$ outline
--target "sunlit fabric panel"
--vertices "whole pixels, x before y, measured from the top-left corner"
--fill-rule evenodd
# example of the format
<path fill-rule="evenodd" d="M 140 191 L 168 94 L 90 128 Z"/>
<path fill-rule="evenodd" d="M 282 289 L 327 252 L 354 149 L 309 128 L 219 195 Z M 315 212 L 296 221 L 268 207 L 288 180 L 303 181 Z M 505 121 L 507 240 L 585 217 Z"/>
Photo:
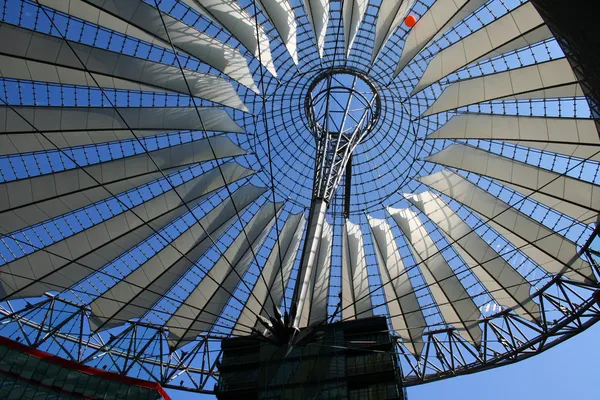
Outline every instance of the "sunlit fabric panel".
<path fill-rule="evenodd" d="M 0 23 L 0 67 L 0 77 L 72 85 L 128 90 L 172 92 L 201 98 L 248 112 L 248 110 L 229 81 L 219 77 L 180 68 L 95 47 L 19 27 Z"/>
<path fill-rule="evenodd" d="M 423 183 L 472 209 L 482 217 L 484 221 L 533 261 L 551 274 L 563 273 L 569 278 L 577 281 L 596 282 L 591 266 L 585 261 L 577 256 L 577 246 L 558 232 L 553 231 L 496 197 L 454 172 L 447 170 L 443 170 L 434 174 L 418 179 Z"/>
<path fill-rule="evenodd" d="M 0 276 L 2 287 L 1 297 L 10 298 L 39 296 L 49 290 L 60 291 L 80 281 L 154 233 L 162 229 L 175 218 L 183 214 L 199 203 L 205 195 L 253 172 L 233 163 L 223 166 L 222 172 L 225 179 L 224 183 L 221 173 L 216 168 L 186 182 L 148 200 L 139 205 L 119 213 L 86 229 L 2 266 L 3 272 Z"/>
<path fill-rule="evenodd" d="M 229 117 L 226 111 L 217 108 L 203 107 L 70 107 L 46 106 L 42 107 L 20 106 L 0 106 L 0 134 L 14 134 L 37 133 L 37 138 L 44 144 L 43 137 L 50 139 L 57 135 L 82 131 L 131 130 L 166 130 L 170 131 L 187 130 L 200 130 L 239 133 L 244 133 L 243 129 Z M 129 138 L 135 138 L 129 132 Z"/>
<path fill-rule="evenodd" d="M 519 100 L 573 97 L 580 97 L 584 95 L 576 77 L 573 72 L 569 63 L 565 57 L 559 59 L 482 76 L 458 81 L 449 85 L 422 116 L 426 116 L 486 101 L 501 99 L 515 99 Z"/>
<path fill-rule="evenodd" d="M 253 77 L 243 56 L 235 49 L 160 11 L 148 3 L 138 0 L 38 0 L 39 3 L 85 21 L 169 50 L 173 48 L 179 52 L 186 53 L 211 66 L 254 91 L 258 93 Z"/>
<path fill-rule="evenodd" d="M 449 167 L 456 168 L 486 176 L 498 180 L 526 196 L 575 219 L 587 224 L 592 222 L 596 219 L 600 205 L 600 186 L 578 179 L 492 153 L 475 147 L 461 144 L 453 144 L 425 159 Z"/>
<path fill-rule="evenodd" d="M 130 319 L 142 317 L 156 303 L 179 281 L 202 255 L 229 229 L 236 219 L 236 211 L 241 212 L 267 190 L 250 185 L 244 185 L 202 217 L 174 240 L 96 299 L 90 305 L 93 317 L 90 322 L 94 331 L 101 329 L 108 329 L 122 324 Z"/>
<path fill-rule="evenodd" d="M 491 297 L 500 305 L 514 309 L 516 313 L 522 317 L 532 321 L 539 321 L 540 308 L 530 297 L 533 292 L 531 284 L 516 271 L 514 267 L 505 260 L 482 238 L 439 196 L 431 192 L 424 192 L 416 195 L 405 195 L 408 201 L 422 212 L 439 227 L 458 254 L 487 290 Z"/>
<path fill-rule="evenodd" d="M 401 209 L 387 208 L 390 214 L 400 228 L 406 239 L 412 254 L 445 322 L 455 327 L 463 338 L 476 346 L 481 343 L 482 331 L 478 324 L 481 315 L 479 309 L 434 242 L 416 213 L 410 209 Z"/>
<path fill-rule="evenodd" d="M 269 232 L 283 203 L 276 203 L 266 202 L 245 226 L 200 282 L 173 314 L 166 324 L 170 327 L 169 334 L 169 343 L 173 348 L 177 348 L 194 339 L 201 332 L 209 331 L 221 313 L 252 262 L 257 251 L 261 247 Z"/>
<path fill-rule="evenodd" d="M 260 330 L 261 326 L 258 322 L 257 315 L 262 315 L 267 318 L 273 315 L 275 308 L 279 309 L 283 294 L 283 288 L 287 285 L 290 275 L 299 247 L 306 221 L 303 212 L 288 217 L 280 232 L 278 237 L 261 271 L 261 275 L 256 282 L 248 299 L 242 310 L 232 333 L 241 335 L 250 334 L 253 326 Z"/>
<path fill-rule="evenodd" d="M 371 59 L 372 64 L 376 60 L 386 43 L 407 15 L 417 0 L 386 0 L 381 2 L 376 25 L 375 34 Z"/>
<path fill-rule="evenodd" d="M 517 145 L 578 158 L 600 161 L 600 141 L 595 121 L 587 118 L 568 118 L 500 115 L 467 113 L 454 116 L 438 129 L 427 136 L 428 139 L 475 139 L 500 140 Z"/>
<path fill-rule="evenodd" d="M 328 306 L 327 302 L 328 298 L 331 269 L 331 260 L 333 240 L 333 230 L 331 225 L 325 220 L 323 226 L 322 234 L 320 239 L 315 267 L 313 268 L 306 300 L 300 318 L 299 326 L 304 327 L 319 323 L 326 322 L 327 316 Z"/>
<path fill-rule="evenodd" d="M 450 28 L 487 2 L 487 0 L 436 0 L 432 5 L 421 17 L 408 34 L 394 75 L 396 75 L 424 48 L 443 34 Z"/>
<path fill-rule="evenodd" d="M 368 0 L 348 0 L 343 2 L 342 6 L 344 33 L 344 47 L 346 56 L 348 56 L 357 34 L 364 16 L 368 4 Z"/>
<path fill-rule="evenodd" d="M 412 93 L 416 93 L 467 65 L 485 58 L 489 58 L 540 42 L 553 36 L 532 4 L 528 2 L 524 4 L 480 29 L 454 43 L 449 47 L 441 51 L 430 60 L 424 73 Z"/>
<path fill-rule="evenodd" d="M 270 41 L 266 34 L 263 27 L 247 11 L 243 9 L 235 1 L 207 0 L 183 0 L 181 1 L 201 14 L 207 16 L 211 19 L 215 20 L 234 36 L 240 43 L 254 55 L 255 59 L 260 61 L 263 66 L 269 71 L 272 76 L 277 76 L 270 49 Z"/>
<path fill-rule="evenodd" d="M 342 239 L 342 274 L 341 313 L 343 320 L 369 317 L 373 314 L 367 267 L 366 263 L 364 245 L 361 228 L 360 224 L 354 224 L 350 220 L 346 220 L 343 230 Z"/>
<path fill-rule="evenodd" d="M 323 57 L 327 27 L 329 20 L 330 7 L 329 0 L 303 0 L 304 8 L 308 19 L 312 27 L 319 56 Z"/>
<path fill-rule="evenodd" d="M 380 219 L 369 217 L 369 224 L 372 234 L 374 247 L 386 301 L 392 327 L 403 340 L 403 344 L 413 355 L 420 355 L 424 344 L 422 337 L 426 322 L 413 286 L 403 262 L 400 252 L 389 223 L 384 219 Z"/>
<path fill-rule="evenodd" d="M 7 233 L 41 222 L 112 196 L 118 193 L 107 189 L 124 190 L 143 179 L 145 175 L 152 174 L 173 168 L 180 167 L 214 159 L 213 154 L 218 158 L 238 156 L 247 153 L 225 136 L 217 136 L 209 139 L 194 141 L 123 158 L 29 178 L 0 183 L 0 228 Z M 134 179 L 130 185 L 124 184 L 127 179 Z M 209 140 L 213 147 L 209 147 Z"/>
<path fill-rule="evenodd" d="M 296 65 L 298 62 L 297 35 L 297 25 L 295 13 L 288 0 L 258 0 L 258 3 L 266 13 L 278 32 L 280 38 L 284 43 L 289 54 Z"/>

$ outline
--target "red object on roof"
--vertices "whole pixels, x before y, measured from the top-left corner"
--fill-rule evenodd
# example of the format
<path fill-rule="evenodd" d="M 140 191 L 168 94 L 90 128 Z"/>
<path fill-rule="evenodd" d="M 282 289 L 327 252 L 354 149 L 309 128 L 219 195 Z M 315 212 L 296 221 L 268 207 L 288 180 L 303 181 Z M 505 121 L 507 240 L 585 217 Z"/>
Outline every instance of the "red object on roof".
<path fill-rule="evenodd" d="M 416 17 L 414 15 L 410 15 L 405 18 L 404 23 L 407 27 L 411 28 L 414 27 L 417 21 Z"/>

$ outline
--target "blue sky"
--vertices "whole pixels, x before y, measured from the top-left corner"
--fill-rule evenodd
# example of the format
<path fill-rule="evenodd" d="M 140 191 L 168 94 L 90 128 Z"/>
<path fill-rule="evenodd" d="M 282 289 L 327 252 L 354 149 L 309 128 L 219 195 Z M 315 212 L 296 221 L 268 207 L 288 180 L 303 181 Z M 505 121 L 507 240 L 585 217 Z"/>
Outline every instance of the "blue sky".
<path fill-rule="evenodd" d="M 470 399 L 485 400 L 600 400 L 600 387 L 598 373 L 598 363 L 600 359 L 600 348 L 598 341 L 600 334 L 600 324 L 596 324 L 585 332 L 539 355 L 515 364 L 471 375 L 463 376 L 408 389 L 408 400 L 466 400 Z M 214 396 L 192 394 L 174 391 L 169 391 L 173 400 L 215 399 Z"/>

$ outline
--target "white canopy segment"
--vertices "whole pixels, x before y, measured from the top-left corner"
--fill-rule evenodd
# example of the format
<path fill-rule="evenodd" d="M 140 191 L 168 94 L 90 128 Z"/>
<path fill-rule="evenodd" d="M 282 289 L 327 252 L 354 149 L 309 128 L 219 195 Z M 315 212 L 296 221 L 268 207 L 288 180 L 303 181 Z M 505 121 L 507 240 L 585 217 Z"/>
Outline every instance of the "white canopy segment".
<path fill-rule="evenodd" d="M 369 218 L 369 225 L 371 229 L 375 251 L 388 309 L 390 316 L 392 327 L 403 340 L 403 343 L 413 355 L 420 355 L 424 344 L 422 337 L 424 329 L 427 325 L 419 304 L 418 299 L 402 260 L 399 249 L 388 222 L 384 219 Z"/>
<path fill-rule="evenodd" d="M 454 144 L 425 159 L 448 167 L 452 167 L 492 178 L 499 181 L 522 194 L 570 217 L 587 224 L 594 222 L 597 217 L 600 206 L 600 186 L 521 162 L 470 146 L 461 144 Z"/>
<path fill-rule="evenodd" d="M 448 206 L 441 197 L 431 192 L 424 192 L 417 195 L 405 195 L 408 201 L 422 212 L 440 228 L 450 243 L 454 243 L 453 248 L 488 291 L 492 298 L 500 305 L 514 309 L 518 315 L 532 321 L 539 321 L 540 311 L 539 306 L 531 300 L 532 285 L 522 276 L 505 260 L 482 238 L 466 224 L 458 214 Z"/>
<path fill-rule="evenodd" d="M 342 319 L 346 320 L 360 318 L 365 318 L 373 315 L 369 283 L 364 248 L 364 244 L 360 225 L 351 222 L 346 220 L 343 231 L 342 244 L 342 280 L 341 311 Z"/>
<path fill-rule="evenodd" d="M 0 227 L 3 232 L 12 232 L 94 203 L 95 202 L 112 196 L 118 192 L 108 191 L 109 187 L 119 191 L 136 186 L 145 175 L 156 173 L 162 170 L 185 166 L 214 159 L 207 139 L 183 144 L 106 162 L 18 180 L 0 183 Z M 225 137 L 212 137 L 209 142 L 215 147 L 215 155 L 220 158 L 242 155 L 247 153 Z"/>
<path fill-rule="evenodd" d="M 75 42 L 67 41 L 60 37 L 53 36 L 1 23 L 0 28 L 0 36 L 12 39 L 0 41 L 0 77 L 72 85 L 128 90 L 171 92 L 198 97 L 244 111 L 248 111 L 230 83 L 221 78 L 188 70 L 181 71 L 178 66 L 171 66 Z"/>
<path fill-rule="evenodd" d="M 295 14 L 288 0 L 258 0 L 258 2 L 269 17 L 269 18 L 275 27 L 281 39 L 284 43 L 294 63 L 298 65 L 297 34 L 297 26 Z"/>
<path fill-rule="evenodd" d="M 210 211 L 196 223 L 192 225 L 178 237 L 96 299 L 90 305 L 94 318 L 90 320 L 93 330 L 106 329 L 120 325 L 133 318 L 140 318 L 172 288 L 202 256 L 231 226 L 236 219 L 236 211 L 241 212 L 267 190 L 250 185 L 246 185 L 235 191 L 232 195 Z"/>
<path fill-rule="evenodd" d="M 474 78 L 458 81 L 448 86 L 434 103 L 422 116 L 427 116 L 454 109 L 486 101 L 501 99 L 509 99 L 518 100 L 572 97 L 583 97 L 583 92 L 566 58 L 561 58 L 555 60 Z"/>
<path fill-rule="evenodd" d="M 42 248 L 3 266 L 3 272 L 0 276 L 3 298 L 31 297 L 38 296 L 49 290 L 59 290 L 73 285 L 100 268 L 152 234 L 160 230 L 173 220 L 201 202 L 205 195 L 222 187 L 226 184 L 253 173 L 231 162 L 222 169 L 227 182 L 221 180 L 221 173 L 215 169 L 188 181 L 149 200 L 46 247 Z"/>
<path fill-rule="evenodd" d="M 277 76 L 270 49 L 270 42 L 263 28 L 248 12 L 244 10 L 234 1 L 206 0 L 181 0 L 191 8 L 217 22 L 227 30 L 247 49 L 251 52 L 258 61 L 275 77 Z"/>
<path fill-rule="evenodd" d="M 477 306 L 441 253 L 415 212 L 410 209 L 400 209 L 388 208 L 388 211 L 404 234 L 412 254 L 427 285 L 446 323 L 455 327 L 463 338 L 476 346 L 480 344 L 482 336 L 482 331 L 478 324 L 481 315 Z"/>
<path fill-rule="evenodd" d="M 303 0 L 304 8 L 308 19 L 311 24 L 316 43 L 319 56 L 322 58 L 324 50 L 327 27 L 329 20 L 329 0 Z"/>
<path fill-rule="evenodd" d="M 344 36 L 344 47 L 346 56 L 349 56 L 351 48 L 364 17 L 365 12 L 368 5 L 368 0 L 348 0 L 343 2 L 342 9 L 343 14 Z"/>
<path fill-rule="evenodd" d="M 221 313 L 252 262 L 255 254 L 262 245 L 268 234 L 283 203 L 274 203 L 266 202 L 247 224 L 215 264 L 209 270 L 206 275 L 173 314 L 167 323 L 170 328 L 169 333 L 169 341 L 171 346 L 175 348 L 179 347 L 194 339 L 199 333 L 209 331 Z"/>
<path fill-rule="evenodd" d="M 312 272 L 311 282 L 300 318 L 299 327 L 309 326 L 326 321 L 328 316 L 327 303 L 327 299 L 329 287 L 331 270 L 331 259 L 333 239 L 333 233 L 331 225 L 325 220 L 323 224 L 322 234 L 320 240 L 318 250 L 318 257 Z"/>
<path fill-rule="evenodd" d="M 201 130 L 240 133 L 245 131 L 234 122 L 224 110 L 206 107 L 163 107 L 159 108 L 139 107 L 59 107 L 53 106 L 49 107 L 11 106 L 0 106 L 0 134 L 15 134 L 36 133 L 40 141 L 46 136 L 50 139 L 53 134 L 59 134 L 86 131 L 94 132 L 99 131 L 114 130 L 130 132 L 128 138 L 134 139 L 131 130 L 164 130 L 168 131 L 189 130 Z"/>
<path fill-rule="evenodd" d="M 487 2 L 489 0 L 437 0 L 432 5 L 421 17 L 408 34 L 394 76 L 396 76 L 420 51 L 438 38 L 457 23 Z"/>
<path fill-rule="evenodd" d="M 500 140 L 517 145 L 578 158 L 600 161 L 600 141 L 594 119 L 573 118 L 513 116 L 485 114 L 466 113 L 454 116 L 438 130 L 428 135 L 427 139 L 473 139 Z"/>
<path fill-rule="evenodd" d="M 256 317 L 258 313 L 266 318 L 274 313 L 274 308 L 279 309 L 282 301 L 284 290 L 287 285 L 296 256 L 299 248 L 306 222 L 306 218 L 302 212 L 288 217 L 277 239 L 261 272 L 262 277 L 257 280 L 233 330 L 233 333 L 245 335 L 250 334 L 253 327 L 260 331 L 261 326 Z"/>
<path fill-rule="evenodd" d="M 441 51 L 431 59 L 417 86 L 413 90 L 413 94 L 420 91 L 434 83 L 469 64 L 509 52 L 543 41 L 552 37 L 551 32 L 531 3 L 525 3 L 502 17 L 494 21 Z"/>
<path fill-rule="evenodd" d="M 85 21 L 172 51 L 171 42 L 176 51 L 184 54 L 188 54 L 209 65 L 257 93 L 259 93 L 245 59 L 237 50 L 201 32 L 158 10 L 150 4 L 137 0 L 38 0 L 39 3 Z"/>
<path fill-rule="evenodd" d="M 472 209 L 489 225 L 539 266 L 552 274 L 564 273 L 568 278 L 582 282 L 596 282 L 590 264 L 576 256 L 577 248 L 575 244 L 564 237 L 558 232 L 553 231 L 514 208 L 457 174 L 448 170 L 443 170 L 434 174 L 418 179 L 423 183 Z"/>
<path fill-rule="evenodd" d="M 416 1 L 417 0 L 383 0 L 380 7 L 376 26 L 371 59 L 371 64 L 376 60 L 384 46 L 397 28 L 407 15 L 412 8 Z"/>

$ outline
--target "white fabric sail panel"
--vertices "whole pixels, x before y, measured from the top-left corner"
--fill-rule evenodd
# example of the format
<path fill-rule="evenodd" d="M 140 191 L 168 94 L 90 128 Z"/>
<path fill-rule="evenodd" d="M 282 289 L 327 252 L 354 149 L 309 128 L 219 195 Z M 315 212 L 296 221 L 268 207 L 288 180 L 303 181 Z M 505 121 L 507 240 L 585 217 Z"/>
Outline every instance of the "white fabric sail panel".
<path fill-rule="evenodd" d="M 424 192 L 417 195 L 405 195 L 408 201 L 426 215 L 440 229 L 469 268 L 477 277 L 497 303 L 515 310 L 517 314 L 526 319 L 533 321 L 539 321 L 540 315 L 540 307 L 531 299 L 532 285 L 524 278 L 484 240 L 464 222 L 462 218 L 437 195 L 431 192 Z"/>
<path fill-rule="evenodd" d="M 183 23 L 179 20 L 159 11 L 151 5 L 142 1 L 135 0 L 41 0 L 40 3 L 48 6 L 91 23 L 164 48 L 172 51 L 171 41 L 175 49 L 190 55 L 222 72 L 255 92 L 259 93 L 245 59 L 236 49 L 221 42 Z"/>
<path fill-rule="evenodd" d="M 135 136 L 129 131 L 104 130 L 100 131 L 91 131 L 54 132 L 50 132 L 41 134 L 34 133 L 0 134 L 0 156 L 23 153 L 50 151 L 72 147 L 83 146 L 117 141 L 134 139 L 135 137 L 140 138 L 168 133 L 170 131 L 160 130 L 134 131 Z"/>
<path fill-rule="evenodd" d="M 277 31 L 281 39 L 286 46 L 287 50 L 295 64 L 298 64 L 297 37 L 296 39 L 297 30 L 296 16 L 288 0 L 257 0 L 263 10 L 266 12 Z"/>
<path fill-rule="evenodd" d="M 6 78 L 22 79 L 72 85 L 83 85 L 95 87 L 94 78 L 100 87 L 134 90 L 149 90 L 153 87 L 163 91 L 174 92 L 197 97 L 245 111 L 249 111 L 237 94 L 231 83 L 219 77 L 187 70 L 182 71 L 177 67 L 159 63 L 75 42 L 67 41 L 62 38 L 6 24 L 0 24 L 0 54 L 6 56 L 2 61 L 2 76 Z"/>
<path fill-rule="evenodd" d="M 362 233 L 359 224 L 355 224 L 348 220 L 346 220 L 343 231 L 342 240 L 342 287 L 341 312 L 343 320 L 367 318 L 373 315 L 368 276 Z"/>
<path fill-rule="evenodd" d="M 235 37 L 245 48 L 249 50 L 273 76 L 277 76 L 270 49 L 270 42 L 263 28 L 256 20 L 244 10 L 234 1 L 210 0 L 182 0 L 186 5 L 204 15 L 208 15 L 212 19 L 216 21 Z"/>
<path fill-rule="evenodd" d="M 501 99 L 522 99 L 576 97 L 584 95 L 566 58 L 561 58 L 555 60 L 533 65 L 455 82 L 446 88 L 435 102 L 422 116 L 426 116 L 486 101 Z"/>
<path fill-rule="evenodd" d="M 600 186 L 558 173 L 521 162 L 470 146 L 461 144 L 453 144 L 437 153 L 425 158 L 426 161 L 433 162 L 446 166 L 460 169 L 489 177 L 507 184 L 521 193 L 525 191 L 530 194 L 532 198 L 545 204 L 548 197 L 554 199 L 546 206 L 553 207 L 558 211 L 573 218 L 585 223 L 593 222 L 597 216 L 597 211 L 600 207 Z"/>
<path fill-rule="evenodd" d="M 299 326 L 301 328 L 325 321 L 328 315 L 327 304 L 328 299 L 331 265 L 331 259 L 333 239 L 333 230 L 331 225 L 325 220 L 323 224 L 323 228 L 321 237 L 319 241 L 318 255 L 315 261 L 315 265 L 312 270 L 309 287 L 300 317 Z"/>
<path fill-rule="evenodd" d="M 398 65 L 395 72 L 395 76 L 422 50 L 450 28 L 487 2 L 489 0 L 437 0 L 433 4 L 421 17 L 416 24 L 410 31 L 406 39 Z"/>
<path fill-rule="evenodd" d="M 377 58 L 385 45 L 396 29 L 404 19 L 417 0 L 382 0 L 377 19 L 371 62 L 374 62 Z"/>
<path fill-rule="evenodd" d="M 89 322 L 93 331 L 108 329 L 120 325 L 133 318 L 140 318 L 169 291 L 206 251 L 213 246 L 213 242 L 219 239 L 222 235 L 236 220 L 236 210 L 241 213 L 250 204 L 266 191 L 267 189 L 246 185 L 236 191 L 229 197 L 219 204 L 169 244 L 108 290 L 90 304 L 93 317 Z"/>
<path fill-rule="evenodd" d="M 484 221 L 533 261 L 551 274 L 564 273 L 568 278 L 578 281 L 596 282 L 596 280 L 589 264 L 577 256 L 577 245 L 556 232 L 527 216 L 454 172 L 447 170 L 443 170 L 434 174 L 418 179 L 423 183 L 465 205 L 481 216 Z"/>
<path fill-rule="evenodd" d="M 474 62 L 518 49 L 552 37 L 550 30 L 546 27 L 543 20 L 532 4 L 528 2 L 522 5 L 478 30 L 463 38 L 437 53 L 430 61 L 424 73 L 412 92 L 414 94 L 456 71 Z"/>
<path fill-rule="evenodd" d="M 392 327 L 403 340 L 404 346 L 408 348 L 411 353 L 417 356 L 421 353 L 424 343 L 422 338 L 424 329 L 427 325 L 415 292 L 406 270 L 397 244 L 390 226 L 385 219 L 378 219 L 369 217 L 369 223 L 372 233 L 374 246 L 384 291 Z"/>
<path fill-rule="evenodd" d="M 350 50 L 353 44 L 368 5 L 368 0 L 345 0 L 342 6 L 344 33 L 344 38 L 345 52 L 346 56 L 349 56 Z"/>
<path fill-rule="evenodd" d="M 465 113 L 454 116 L 440 128 L 428 135 L 426 139 L 471 139 L 500 140 L 517 145 L 578 158 L 600 161 L 600 140 L 594 119 L 546 117 L 517 116 L 486 114 Z"/>
<path fill-rule="evenodd" d="M 231 157 L 246 154 L 246 152 L 233 143 L 228 137 L 217 136 L 211 138 L 186 143 L 132 156 L 79 168 L 12 181 L 0 184 L 0 211 L 2 218 L 0 225 L 5 229 L 11 229 L 18 225 L 30 225 L 42 221 L 70 210 L 68 203 L 60 207 L 57 201 L 45 202 L 49 200 L 58 199 L 63 196 L 89 189 L 96 189 L 104 184 L 176 167 L 193 164 L 213 159 L 213 153 L 208 145 L 210 140 L 217 158 Z M 104 190 L 96 192 L 100 195 L 111 195 Z M 79 196 L 73 205 L 78 206 L 82 200 Z"/>
<path fill-rule="evenodd" d="M 243 129 L 232 120 L 225 110 L 209 107 L 132 107 L 60 107 L 0 106 L 0 133 L 45 133 L 80 131 L 91 130 L 124 130 L 129 131 L 129 138 L 134 138 L 129 130 L 160 130 L 177 131 L 181 130 L 244 133 Z"/>
<path fill-rule="evenodd" d="M 118 195 L 140 186 L 159 179 L 163 177 L 162 173 L 157 171 L 149 174 L 142 174 L 121 179 L 79 191 L 69 193 L 49 198 L 17 207 L 8 210 L 0 211 L 0 232 L 4 234 L 17 231 L 77 210 L 95 203 L 112 197 L 111 192 Z M 166 175 L 187 167 L 181 167 L 174 169 L 170 169 L 162 172 Z"/>
<path fill-rule="evenodd" d="M 481 317 L 480 311 L 461 282 L 445 259 L 415 212 L 410 209 L 400 209 L 388 208 L 388 211 L 403 233 L 416 262 L 431 293 L 445 321 L 456 328 L 464 339 L 477 346 L 481 343 L 482 331 L 478 324 Z"/>
<path fill-rule="evenodd" d="M 224 182 L 219 171 L 214 169 L 143 203 L 73 235 L 3 266 L 4 273 L 0 276 L 1 296 L 10 298 L 39 296 L 50 290 L 61 290 L 74 284 L 85 278 L 146 238 L 154 232 L 147 224 L 158 231 L 175 218 L 187 211 L 186 203 L 190 209 L 200 202 L 204 196 L 241 177 L 247 176 L 253 172 L 231 162 L 223 171 L 226 181 Z"/>
<path fill-rule="evenodd" d="M 273 314 L 273 308 L 280 308 L 284 288 L 287 284 L 298 250 L 306 220 L 303 212 L 289 216 L 279 234 L 278 241 L 274 245 L 261 271 L 262 278 L 258 279 L 249 297 L 240 314 L 232 333 L 240 335 L 246 335 L 251 333 L 254 326 L 260 328 L 256 315 L 262 315 L 267 318 Z"/>
<path fill-rule="evenodd" d="M 303 0 L 304 8 L 307 16 L 312 27 L 318 51 L 319 57 L 323 58 L 323 54 L 325 43 L 326 32 L 329 19 L 329 0 Z"/>
<path fill-rule="evenodd" d="M 454 116 L 439 129 L 426 137 L 432 139 L 477 139 L 552 142 L 596 146 L 600 145 L 600 140 L 594 119 L 520 116 L 499 115 L 487 114 L 465 113 Z"/>
<path fill-rule="evenodd" d="M 244 228 L 245 232 L 241 232 L 219 259 L 210 269 L 207 274 L 173 314 L 166 324 L 169 328 L 169 336 L 168 341 L 173 348 L 177 348 L 193 340 L 199 333 L 208 331 L 222 312 L 238 284 L 253 260 L 253 254 L 258 251 L 270 230 L 283 203 L 276 203 L 266 202 L 252 218 Z"/>

